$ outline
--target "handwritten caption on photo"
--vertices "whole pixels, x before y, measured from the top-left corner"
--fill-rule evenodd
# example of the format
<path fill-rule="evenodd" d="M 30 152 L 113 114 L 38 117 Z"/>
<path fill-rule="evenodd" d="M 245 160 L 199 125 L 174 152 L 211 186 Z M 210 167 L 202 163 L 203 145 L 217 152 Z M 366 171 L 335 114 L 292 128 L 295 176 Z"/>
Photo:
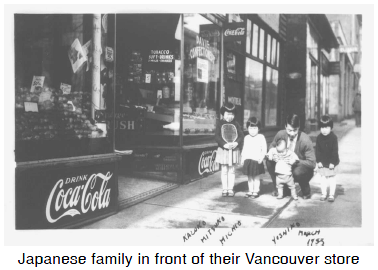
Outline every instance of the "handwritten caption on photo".
<path fill-rule="evenodd" d="M 201 264 L 214 265 L 236 265 L 240 264 L 259 265 L 271 264 L 275 265 L 290 264 L 294 265 L 301 264 L 305 265 L 308 264 L 358 264 L 360 260 L 359 256 L 347 256 L 334 254 L 323 258 L 320 256 L 293 256 L 295 255 L 285 256 L 265 255 L 253 253 L 245 253 L 242 257 L 233 253 L 227 256 L 219 255 L 215 253 L 206 254 L 202 253 L 197 256 L 187 256 L 186 254 L 178 255 L 164 255 L 157 253 L 153 256 L 143 255 L 139 252 L 137 256 L 123 253 L 119 253 L 116 255 L 101 255 L 93 252 L 90 256 L 32 256 L 22 253 L 21 258 L 16 262 L 21 265 L 33 265 L 36 267 L 44 265 L 81 265 L 85 264 L 100 265 L 122 265 L 126 267 L 131 267 L 134 265 L 182 265 L 190 264 L 195 265 Z"/>

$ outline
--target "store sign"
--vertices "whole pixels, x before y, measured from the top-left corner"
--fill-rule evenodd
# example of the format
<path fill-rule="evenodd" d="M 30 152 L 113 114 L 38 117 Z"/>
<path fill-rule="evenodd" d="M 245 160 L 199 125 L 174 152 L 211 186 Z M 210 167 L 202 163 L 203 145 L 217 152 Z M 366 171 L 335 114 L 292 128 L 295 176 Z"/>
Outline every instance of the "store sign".
<path fill-rule="evenodd" d="M 215 57 L 213 51 L 212 53 L 213 48 L 210 45 L 208 40 L 203 38 L 199 36 L 196 36 L 196 47 L 192 48 L 189 52 L 189 59 L 192 59 L 200 57 L 206 58 L 214 64 L 216 58 Z"/>
<path fill-rule="evenodd" d="M 226 24 L 226 25 L 223 32 L 225 41 L 241 41 L 245 40 L 246 36 L 246 27 L 244 22 L 240 22 L 242 23 L 232 23 Z"/>
<path fill-rule="evenodd" d="M 219 164 L 215 162 L 216 154 L 216 150 L 206 150 L 208 151 L 203 151 L 200 156 L 198 164 L 198 172 L 201 176 L 202 175 L 206 173 L 210 173 L 215 172 L 219 170 Z"/>
<path fill-rule="evenodd" d="M 216 39 L 216 40 L 220 39 L 221 35 L 221 30 L 220 32 L 219 26 L 211 24 L 203 24 L 205 25 L 200 25 L 200 37 L 201 37 L 208 40 L 212 40 Z"/>
<path fill-rule="evenodd" d="M 143 118 L 137 116 L 137 115 L 133 116 L 126 113 L 115 113 L 113 117 L 113 113 L 110 113 L 105 110 L 96 110 L 95 113 L 95 121 L 98 123 L 107 123 L 107 126 L 111 126 L 110 123 L 113 119 L 114 116 L 114 126 L 115 130 L 126 131 L 134 131 L 141 130 L 143 127 Z"/>
<path fill-rule="evenodd" d="M 109 163 L 94 166 L 76 167 L 71 167 L 51 168 L 47 169 L 42 167 L 20 171 L 16 171 L 16 229 L 47 229 L 60 227 L 99 216 L 115 210 L 117 206 L 117 178 L 115 174 L 115 163 Z"/>
<path fill-rule="evenodd" d="M 219 164 L 215 162 L 216 157 L 217 147 L 210 147 L 206 148 L 200 149 L 195 149 L 188 151 L 184 151 L 184 163 L 185 179 L 196 179 L 204 177 L 207 175 L 217 172 L 220 168 Z"/>
<path fill-rule="evenodd" d="M 174 61 L 174 56 L 172 52 L 169 50 L 150 50 L 150 53 L 148 57 L 148 62 L 165 63 L 172 63 L 173 59 Z"/>
<path fill-rule="evenodd" d="M 179 154 L 175 153 L 153 152 L 134 152 L 134 168 L 136 171 L 151 172 L 176 172 L 180 170 L 180 159 Z"/>
<path fill-rule="evenodd" d="M 241 98 L 235 97 L 228 97 L 228 102 L 231 102 L 232 104 L 241 106 Z"/>

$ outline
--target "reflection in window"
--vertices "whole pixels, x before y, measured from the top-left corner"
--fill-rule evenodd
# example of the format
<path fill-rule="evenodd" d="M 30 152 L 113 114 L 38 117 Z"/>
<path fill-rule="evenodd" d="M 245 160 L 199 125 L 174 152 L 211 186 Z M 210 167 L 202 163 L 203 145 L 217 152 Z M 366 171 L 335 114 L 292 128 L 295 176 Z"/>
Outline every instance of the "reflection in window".
<path fill-rule="evenodd" d="M 246 52 L 249 53 L 250 53 L 251 33 L 251 21 L 249 20 L 247 20 L 247 30 L 246 45 Z"/>
<path fill-rule="evenodd" d="M 250 116 L 254 116 L 261 120 L 262 93 L 263 68 L 263 64 L 262 64 L 251 59 L 247 58 L 246 61 L 245 86 L 244 109 L 244 128 L 247 121 Z"/>
<path fill-rule="evenodd" d="M 255 24 L 253 24 L 253 28 L 252 45 L 252 55 L 256 57 L 258 57 L 258 49 L 259 31 L 258 31 L 259 29 L 257 25 Z"/>
<path fill-rule="evenodd" d="M 276 39 L 272 38 L 272 53 L 271 64 L 276 65 Z"/>
<path fill-rule="evenodd" d="M 260 40 L 259 53 L 259 57 L 260 59 L 264 59 L 264 35 L 265 31 L 264 30 L 260 28 Z"/>
<path fill-rule="evenodd" d="M 278 71 L 273 69 L 269 67 L 267 67 L 266 72 L 266 81 L 265 102 L 265 126 L 273 126 L 277 124 L 276 120 L 277 118 L 277 100 L 278 78 Z"/>
<path fill-rule="evenodd" d="M 267 35 L 267 62 L 270 63 L 271 61 L 271 37 L 268 33 Z"/>
<path fill-rule="evenodd" d="M 277 59 L 276 66 L 279 67 L 279 63 L 280 59 L 279 56 L 280 58 L 280 43 L 281 42 L 277 41 Z"/>

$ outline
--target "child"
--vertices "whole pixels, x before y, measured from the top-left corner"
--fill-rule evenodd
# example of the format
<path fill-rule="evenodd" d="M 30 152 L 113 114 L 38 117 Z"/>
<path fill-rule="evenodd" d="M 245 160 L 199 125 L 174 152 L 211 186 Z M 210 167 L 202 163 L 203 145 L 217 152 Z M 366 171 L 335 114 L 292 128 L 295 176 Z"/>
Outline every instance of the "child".
<path fill-rule="evenodd" d="M 339 158 L 338 149 L 338 140 L 336 135 L 332 131 L 333 125 L 333 121 L 331 117 L 327 115 L 321 117 L 319 125 L 321 131 L 317 138 L 316 143 L 316 155 L 317 169 L 318 173 L 321 177 L 321 183 L 322 195 L 320 199 L 322 201 L 326 200 L 327 196 L 327 189 L 328 181 L 330 184 L 330 188 L 328 200 L 330 202 L 334 202 L 334 196 L 336 187 L 335 174 L 335 168 L 340 162 Z"/>
<path fill-rule="evenodd" d="M 271 148 L 268 153 L 267 156 L 269 160 L 276 160 L 275 172 L 276 174 L 276 184 L 278 192 L 278 196 L 277 199 L 283 199 L 283 188 L 285 183 L 291 191 L 291 195 L 294 200 L 298 200 L 298 195 L 297 197 L 294 180 L 292 173 L 292 166 L 290 165 L 300 158 L 292 151 L 287 149 L 287 145 L 285 139 L 278 139 L 277 143 L 275 148 Z"/>
<path fill-rule="evenodd" d="M 248 184 L 249 192 L 246 193 L 245 197 L 249 197 L 256 198 L 259 196 L 260 188 L 260 180 L 257 176 L 265 173 L 263 161 L 267 152 L 267 144 L 264 135 L 258 133 L 261 127 L 260 121 L 255 117 L 250 117 L 247 122 L 246 125 L 249 134 L 244 137 L 244 140 L 242 154 L 243 173 L 248 176 Z"/>
<path fill-rule="evenodd" d="M 223 117 L 223 119 L 217 121 L 215 135 L 215 139 L 218 144 L 218 147 L 215 162 L 221 164 L 221 177 L 223 190 L 222 192 L 222 196 L 234 196 L 234 192 L 233 190 L 235 178 L 235 168 L 234 164 L 240 163 L 240 149 L 243 138 L 243 132 L 240 126 L 236 120 L 235 121 L 236 108 L 234 104 L 228 102 L 220 109 L 220 113 Z M 222 137 L 222 126 L 226 124 L 232 124 L 236 127 L 237 133 L 237 137 L 235 143 L 227 143 Z M 231 148 L 231 158 L 229 155 Z"/>

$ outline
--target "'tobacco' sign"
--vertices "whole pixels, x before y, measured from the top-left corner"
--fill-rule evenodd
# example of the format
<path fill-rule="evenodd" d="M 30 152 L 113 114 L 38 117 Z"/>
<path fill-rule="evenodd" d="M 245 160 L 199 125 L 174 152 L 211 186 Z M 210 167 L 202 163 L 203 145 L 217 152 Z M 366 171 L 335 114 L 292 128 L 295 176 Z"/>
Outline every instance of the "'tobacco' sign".
<path fill-rule="evenodd" d="M 244 22 L 240 22 L 242 23 L 230 23 L 225 26 L 223 34 L 224 34 L 224 40 L 227 41 L 241 41 L 245 39 L 246 35 L 246 27 Z"/>

